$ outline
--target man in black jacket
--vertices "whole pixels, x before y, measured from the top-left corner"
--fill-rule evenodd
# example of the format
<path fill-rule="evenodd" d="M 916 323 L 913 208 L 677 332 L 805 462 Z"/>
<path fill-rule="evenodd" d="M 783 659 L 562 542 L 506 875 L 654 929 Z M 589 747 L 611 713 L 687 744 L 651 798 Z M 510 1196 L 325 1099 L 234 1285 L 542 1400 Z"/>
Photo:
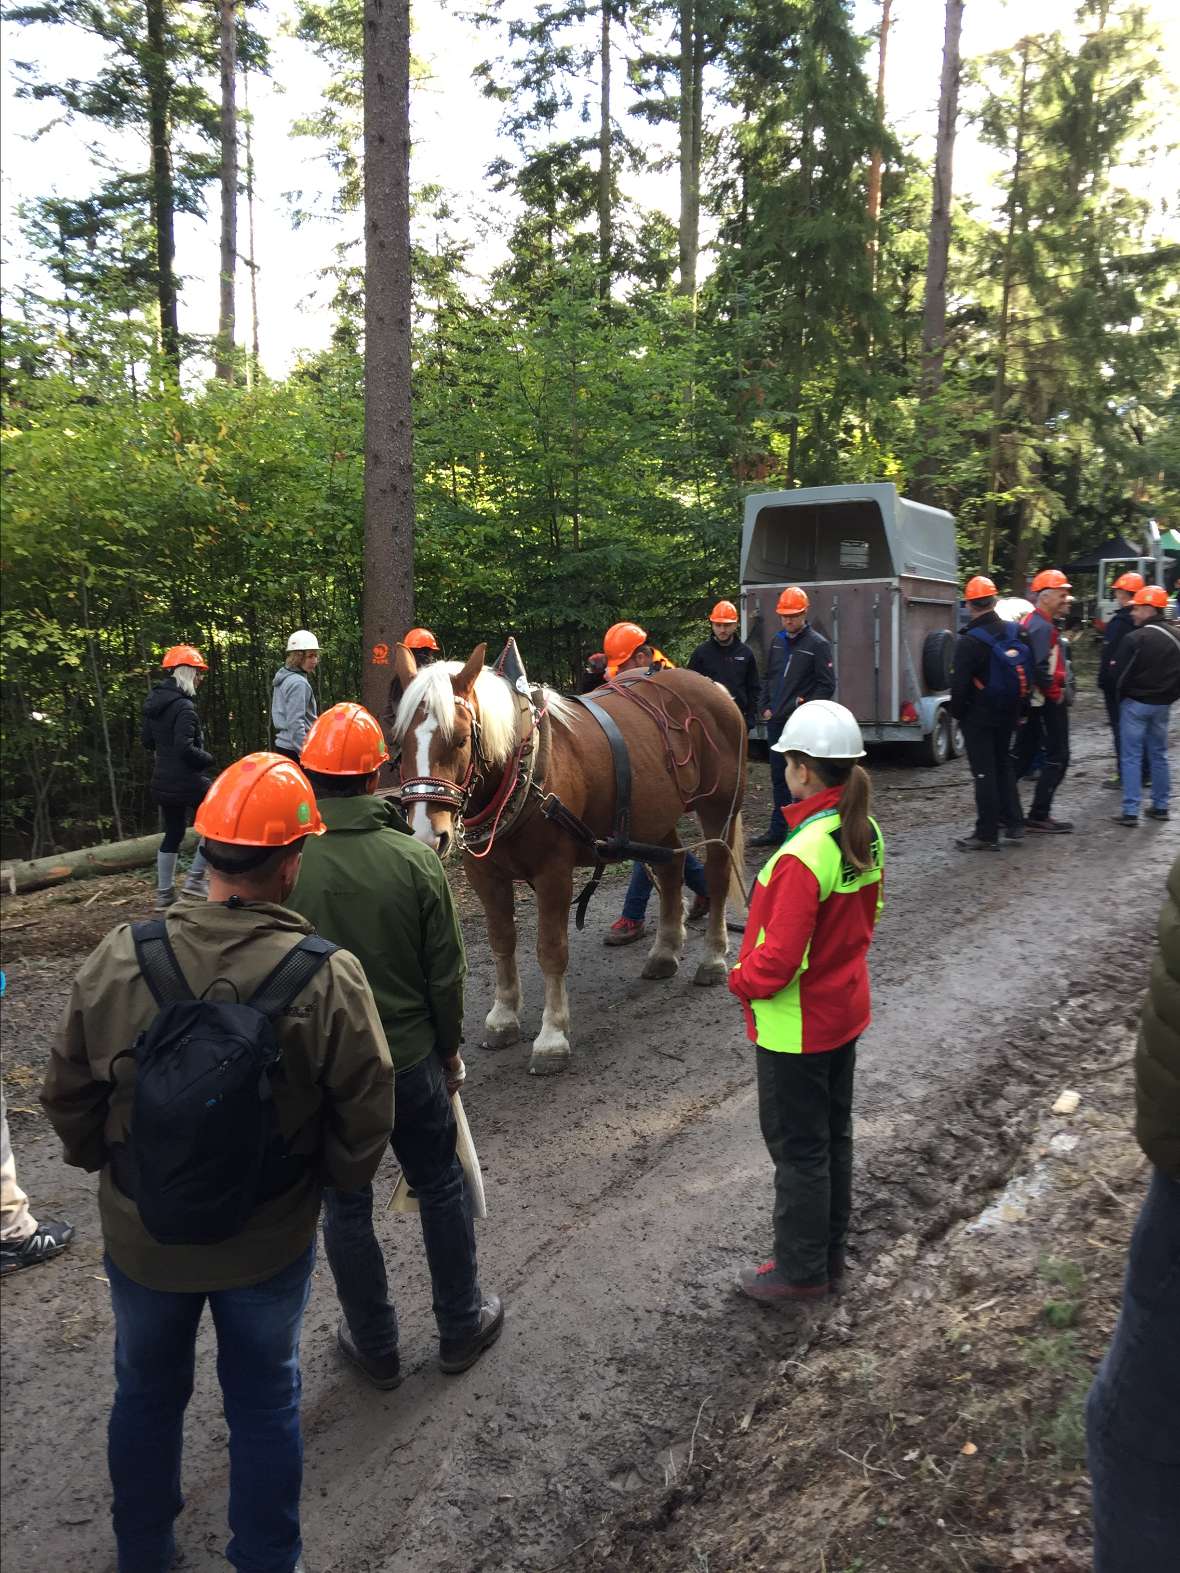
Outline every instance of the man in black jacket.
<path fill-rule="evenodd" d="M 1116 665 L 1119 648 L 1123 640 L 1135 627 L 1131 606 L 1134 595 L 1144 587 L 1145 581 L 1138 572 L 1127 572 L 1117 578 L 1112 587 L 1112 593 L 1116 606 L 1105 626 L 1099 664 L 1098 683 L 1104 698 L 1113 738 L 1116 766 L 1115 776 L 1104 784 L 1110 789 L 1115 790 L 1121 787 L 1119 698 L 1116 685 Z"/>
<path fill-rule="evenodd" d="M 1021 713 L 1017 679 L 1013 678 L 1011 693 L 996 692 L 990 682 L 996 640 L 1015 647 L 1015 627 L 1002 622 L 994 610 L 998 592 L 992 579 L 979 575 L 968 581 L 964 596 L 971 622 L 956 644 L 949 709 L 961 726 L 975 790 L 977 820 L 971 836 L 955 840 L 960 851 L 999 851 L 1001 823 L 1007 840 L 1024 839 L 1023 816 L 1010 755 L 1011 739 Z"/>
<path fill-rule="evenodd" d="M 759 690 L 759 680 L 755 658 L 751 649 L 737 637 L 738 615 L 733 603 L 723 600 L 717 603 L 710 615 L 711 636 L 694 650 L 688 661 L 688 668 L 720 684 L 730 693 L 746 720 L 748 726 L 754 724 Z"/>
<path fill-rule="evenodd" d="M 800 705 L 811 700 L 832 698 L 835 693 L 834 664 L 830 642 L 807 624 L 808 596 L 799 586 L 783 589 L 776 606 L 782 628 L 771 642 L 765 674 L 759 696 L 759 714 L 767 724 L 773 805 L 768 832 L 752 840 L 751 846 L 779 846 L 788 830 L 782 811 L 792 800 L 786 781 L 786 755 L 773 750 L 790 715 Z"/>
<path fill-rule="evenodd" d="M 1152 801 L 1147 817 L 1163 821 L 1169 818 L 1170 779 L 1167 752 L 1170 706 L 1180 698 L 1180 630 L 1165 621 L 1168 594 L 1162 586 L 1148 586 L 1135 593 L 1131 612 L 1137 627 L 1121 642 L 1115 664 L 1116 689 L 1120 703 L 1122 810 L 1116 821 L 1129 828 L 1137 827 L 1141 794 L 1141 767 L 1145 752 L 1150 773 Z"/>

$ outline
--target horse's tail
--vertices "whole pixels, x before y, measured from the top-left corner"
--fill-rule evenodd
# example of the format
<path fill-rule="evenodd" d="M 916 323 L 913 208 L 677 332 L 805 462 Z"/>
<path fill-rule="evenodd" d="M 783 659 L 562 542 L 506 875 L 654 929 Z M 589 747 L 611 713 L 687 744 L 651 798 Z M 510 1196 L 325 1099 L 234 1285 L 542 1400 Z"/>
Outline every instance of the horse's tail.
<path fill-rule="evenodd" d="M 745 871 L 745 847 L 742 815 L 740 811 L 735 815 L 730 827 L 728 841 L 730 852 L 730 875 L 728 901 L 736 911 L 746 912 L 748 908 L 748 899 L 744 883 Z"/>

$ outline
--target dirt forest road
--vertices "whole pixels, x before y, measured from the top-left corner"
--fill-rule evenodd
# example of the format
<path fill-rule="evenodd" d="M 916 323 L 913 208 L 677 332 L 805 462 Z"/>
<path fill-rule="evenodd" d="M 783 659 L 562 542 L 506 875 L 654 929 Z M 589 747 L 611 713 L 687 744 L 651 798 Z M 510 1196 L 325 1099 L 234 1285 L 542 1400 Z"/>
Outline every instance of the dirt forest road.
<path fill-rule="evenodd" d="M 733 1412 L 779 1357 L 789 1335 L 773 1314 L 739 1301 L 731 1287 L 737 1267 L 769 1246 L 770 1171 L 757 1126 L 750 1050 L 727 992 L 694 988 L 690 964 L 671 982 L 641 982 L 642 947 L 607 951 L 600 941 L 622 889 L 616 881 L 596 897 L 587 930 L 571 939 L 574 1062 L 564 1078 L 530 1079 L 527 1044 L 493 1055 L 470 1049 L 466 1102 L 486 1173 L 490 1218 L 478 1229 L 484 1285 L 503 1294 L 509 1314 L 501 1344 L 462 1378 L 437 1373 L 425 1266 L 415 1221 L 383 1213 L 380 1225 L 398 1298 L 407 1381 L 387 1397 L 368 1389 L 335 1355 L 336 1306 L 322 1258 L 304 1330 L 305 1538 L 308 1573 L 535 1573 L 565 1565 L 607 1514 L 682 1458 L 704 1399 Z M 892 757 L 874 762 L 878 812 L 888 843 L 887 906 L 872 958 L 876 1020 L 861 1044 L 854 1258 L 861 1265 L 905 1231 L 935 1231 L 956 1214 L 967 1169 L 978 1187 L 1003 1183 L 1005 1118 L 1028 1097 L 1019 1069 L 1035 1053 L 1040 1019 L 1080 978 L 1117 961 L 1125 935 L 1152 922 L 1180 836 L 1177 822 L 1127 831 L 1110 822 L 1119 800 L 1100 786 L 1110 764 L 1098 704 L 1084 695 L 1075 713 L 1074 766 L 1058 801 L 1078 833 L 1024 844 L 992 859 L 958 855 L 951 839 L 969 829 L 969 790 L 962 761 L 930 773 Z M 4 1511 L 0 1531 L 5 1573 L 93 1573 L 113 1567 L 103 1452 L 113 1338 L 90 1178 L 64 1168 L 34 1098 L 50 1035 L 79 955 L 13 943 L 3 1019 L 6 1083 L 20 1178 L 45 1216 L 64 1212 L 78 1223 L 77 1245 L 58 1262 L 3 1284 Z M 178 1528 L 188 1573 L 223 1567 L 227 1448 L 206 1327 L 186 1436 L 186 1509 Z M 473 1041 L 491 994 L 492 969 L 481 925 L 464 901 L 471 964 L 467 1037 Z M 541 982 L 531 956 L 524 969 L 528 1026 L 539 1021 Z M 388 1162 L 377 1182 L 382 1201 L 394 1182 Z M 764 803 L 765 766 L 754 769 L 757 800 Z M 136 911 L 111 908 L 99 929 Z M 523 929 L 531 945 L 531 903 L 525 903 Z"/>

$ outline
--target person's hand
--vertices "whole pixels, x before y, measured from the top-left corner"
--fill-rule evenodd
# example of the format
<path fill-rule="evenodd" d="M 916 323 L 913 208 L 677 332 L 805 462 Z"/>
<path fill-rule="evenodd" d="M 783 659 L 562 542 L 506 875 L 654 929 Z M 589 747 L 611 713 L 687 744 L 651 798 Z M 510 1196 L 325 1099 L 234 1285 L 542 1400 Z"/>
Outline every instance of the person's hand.
<path fill-rule="evenodd" d="M 466 1078 L 466 1068 L 461 1056 L 457 1051 L 453 1056 L 443 1058 L 443 1065 L 446 1087 L 448 1095 L 452 1095 L 460 1089 Z"/>
<path fill-rule="evenodd" d="M 762 711 L 762 720 L 770 720 L 774 712 L 769 708 Z"/>

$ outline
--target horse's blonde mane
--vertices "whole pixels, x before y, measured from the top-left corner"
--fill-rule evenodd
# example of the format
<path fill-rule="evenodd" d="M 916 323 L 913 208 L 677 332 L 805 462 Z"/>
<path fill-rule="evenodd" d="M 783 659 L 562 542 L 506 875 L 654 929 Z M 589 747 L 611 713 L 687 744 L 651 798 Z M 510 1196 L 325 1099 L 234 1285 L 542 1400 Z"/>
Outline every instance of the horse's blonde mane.
<path fill-rule="evenodd" d="M 420 706 L 424 706 L 446 742 L 453 736 L 455 717 L 455 697 L 451 679 L 464 669 L 460 661 L 438 661 L 420 670 L 406 689 L 398 705 L 394 728 L 397 741 L 403 740 Z M 517 711 L 508 682 L 486 665 L 475 678 L 475 696 L 480 718 L 481 743 L 484 756 L 491 765 L 503 765 L 513 751 L 517 740 Z M 544 687 L 541 691 L 543 705 L 553 718 L 566 724 L 571 712 L 570 703 L 554 691 Z"/>

